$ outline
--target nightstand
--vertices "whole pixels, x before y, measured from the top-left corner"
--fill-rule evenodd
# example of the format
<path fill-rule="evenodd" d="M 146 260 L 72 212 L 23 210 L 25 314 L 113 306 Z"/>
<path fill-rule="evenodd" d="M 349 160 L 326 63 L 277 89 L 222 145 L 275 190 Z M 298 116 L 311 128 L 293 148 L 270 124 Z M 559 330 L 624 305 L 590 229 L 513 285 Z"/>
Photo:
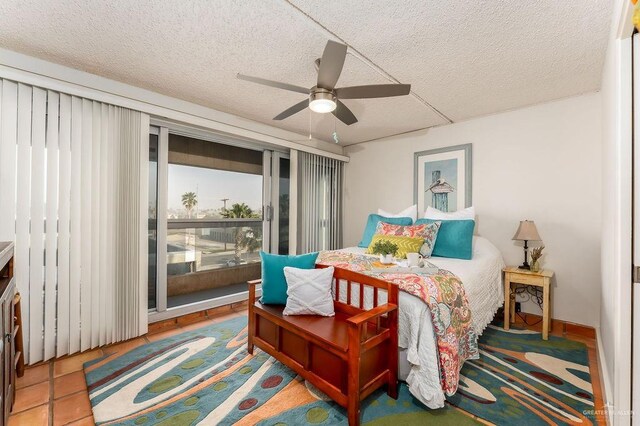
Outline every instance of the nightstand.
<path fill-rule="evenodd" d="M 515 309 L 515 304 L 511 303 L 512 290 L 511 289 L 511 283 L 534 286 L 542 288 L 543 294 L 543 316 L 542 339 L 548 340 L 549 325 L 550 317 L 550 281 L 554 274 L 552 270 L 542 270 L 534 272 L 516 267 L 508 267 L 503 269 L 504 275 L 505 302 L 504 305 L 504 329 L 509 330 L 511 317 L 514 315 L 512 311 Z"/>

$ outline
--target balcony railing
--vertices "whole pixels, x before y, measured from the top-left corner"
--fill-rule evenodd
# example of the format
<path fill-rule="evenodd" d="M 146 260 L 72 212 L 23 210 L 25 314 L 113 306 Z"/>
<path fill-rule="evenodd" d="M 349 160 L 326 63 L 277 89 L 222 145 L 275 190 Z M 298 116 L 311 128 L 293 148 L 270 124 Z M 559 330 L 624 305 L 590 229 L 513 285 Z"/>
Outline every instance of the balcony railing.
<path fill-rule="evenodd" d="M 197 223 L 179 220 L 170 225 L 167 234 L 167 263 L 169 267 L 168 275 L 179 275 L 187 273 L 233 266 L 243 263 L 259 261 L 259 251 L 262 245 L 262 222 L 258 220 L 240 220 L 210 221 Z"/>
<path fill-rule="evenodd" d="M 202 219 L 184 219 L 169 219 L 167 225 L 169 229 L 201 228 L 219 228 L 242 227 L 254 227 L 261 226 L 263 221 L 261 218 L 246 218 L 212 219 L 208 218 Z"/>

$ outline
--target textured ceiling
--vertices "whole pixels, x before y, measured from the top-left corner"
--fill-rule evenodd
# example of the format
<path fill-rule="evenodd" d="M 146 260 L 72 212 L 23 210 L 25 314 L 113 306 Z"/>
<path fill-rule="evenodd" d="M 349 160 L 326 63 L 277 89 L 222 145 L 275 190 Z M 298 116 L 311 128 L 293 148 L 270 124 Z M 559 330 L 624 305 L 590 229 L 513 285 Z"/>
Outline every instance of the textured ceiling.
<path fill-rule="evenodd" d="M 610 0 L 590 0 L 579 4 L 554 0 L 522 1 L 455 1 L 417 0 L 398 2 L 370 0 L 365 3 L 352 1 L 276 0 L 194 0 L 190 1 L 148 0 L 72 1 L 6 0 L 0 1 L 0 46 L 33 56 L 301 133 L 330 141 L 335 128 L 342 144 L 346 145 L 497 112 L 599 89 L 612 6 Z M 338 86 L 384 83 L 394 80 L 412 84 L 412 95 L 398 98 L 345 101 L 360 121 L 348 127 L 329 116 L 304 111 L 279 123 L 270 119 L 305 96 L 236 80 L 236 72 L 311 87 L 316 75 L 313 61 L 320 56 L 328 37 L 345 42 L 351 47 Z M 428 106 L 433 105 L 444 117 Z"/>

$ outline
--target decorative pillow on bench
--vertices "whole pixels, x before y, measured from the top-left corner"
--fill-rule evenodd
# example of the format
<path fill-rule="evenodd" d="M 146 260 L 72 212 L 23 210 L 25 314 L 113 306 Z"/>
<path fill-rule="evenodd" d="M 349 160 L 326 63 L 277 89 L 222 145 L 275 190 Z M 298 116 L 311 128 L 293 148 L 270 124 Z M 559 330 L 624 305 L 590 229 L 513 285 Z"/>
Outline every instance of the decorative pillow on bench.
<path fill-rule="evenodd" d="M 284 267 L 284 274 L 288 285 L 287 294 L 287 300 L 285 308 L 283 312 L 284 315 L 310 315 L 333 316 L 335 315 L 332 293 L 332 287 L 334 267 L 323 268 L 319 269 L 302 269 L 291 267 Z"/>
<path fill-rule="evenodd" d="M 295 256 L 279 255 L 266 253 L 261 251 L 260 254 L 262 265 L 261 264 L 262 274 L 262 292 L 261 303 L 268 304 L 279 304 L 284 305 L 287 301 L 287 284 L 284 273 L 284 268 L 288 266 L 304 269 L 311 269 L 315 268 L 315 263 L 318 256 L 318 252 Z"/>

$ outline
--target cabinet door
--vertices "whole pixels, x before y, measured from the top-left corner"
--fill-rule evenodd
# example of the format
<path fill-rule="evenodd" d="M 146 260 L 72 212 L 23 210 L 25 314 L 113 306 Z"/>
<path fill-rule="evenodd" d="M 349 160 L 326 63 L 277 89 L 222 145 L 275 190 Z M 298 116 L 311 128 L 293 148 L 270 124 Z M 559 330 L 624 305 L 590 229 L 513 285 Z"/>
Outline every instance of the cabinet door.
<path fill-rule="evenodd" d="M 5 421 L 8 417 L 8 413 L 10 410 L 5 409 L 5 403 L 6 399 L 5 390 L 5 371 L 4 366 L 0 366 L 0 383 L 2 385 L 0 389 L 0 407 L 5 416 L 0 416 L 0 425 L 4 425 Z M 6 350 L 5 349 L 6 347 L 4 339 L 0 339 L 0 362 L 4 362 Z M 4 319 L 2 322 L 4 323 Z"/>
<path fill-rule="evenodd" d="M 6 386 L 5 405 L 5 413 L 10 414 L 14 402 L 16 377 L 15 362 L 15 339 L 13 334 L 15 326 L 14 315 L 15 317 L 15 308 L 13 302 L 13 298 L 14 292 L 8 289 L 5 304 L 7 312 L 7 324 L 5 338 L 5 359 L 8 360 L 6 369 L 8 386 Z M 9 336 L 7 340 L 6 336 Z"/>
<path fill-rule="evenodd" d="M 13 387 L 12 372 L 13 370 L 11 364 L 12 360 L 11 353 L 12 342 L 11 335 L 12 326 L 11 325 L 13 319 L 11 315 L 12 307 L 12 300 L 8 295 L 10 292 L 8 288 L 2 299 L 2 313 L 3 321 L 2 332 L 4 348 L 2 358 L 4 365 L 2 370 L 4 374 L 3 387 L 3 400 L 4 418 L 7 419 L 10 413 L 13 397 Z"/>
<path fill-rule="evenodd" d="M 0 354 L 0 361 L 2 364 L 0 367 L 0 371 L 2 375 L 0 394 L 2 401 L 1 405 L 3 416 L 3 425 L 8 417 L 11 407 L 7 390 L 10 384 L 10 378 L 9 380 L 10 371 L 7 357 L 8 353 L 6 333 L 9 321 L 6 306 L 6 297 L 2 297 L 0 300 L 0 305 L 2 320 L 0 326 L 0 331 L 2 334 L 0 340 L 1 347 Z"/>

